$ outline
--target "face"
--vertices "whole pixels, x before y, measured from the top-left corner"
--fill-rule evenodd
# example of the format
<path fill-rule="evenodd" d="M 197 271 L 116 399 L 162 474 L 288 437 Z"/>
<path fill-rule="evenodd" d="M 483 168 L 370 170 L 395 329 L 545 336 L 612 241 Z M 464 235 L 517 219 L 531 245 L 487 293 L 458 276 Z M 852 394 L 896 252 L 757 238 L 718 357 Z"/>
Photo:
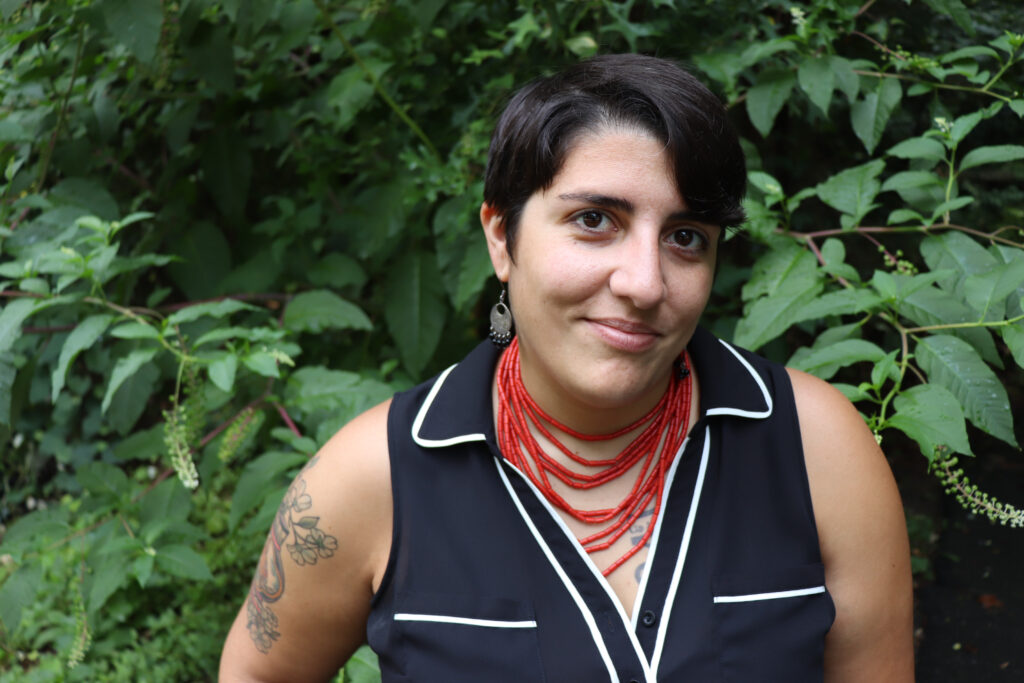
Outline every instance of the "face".
<path fill-rule="evenodd" d="M 654 405 L 667 387 L 672 364 L 690 339 L 710 295 L 720 228 L 690 219 L 662 144 L 641 132 L 612 130 L 584 136 L 571 151 L 550 188 L 534 193 L 524 206 L 516 239 L 514 263 L 507 253 L 500 217 L 485 204 L 480 212 L 497 277 L 508 283 L 509 300 L 519 340 L 524 384 L 536 401 L 556 418 L 578 429 L 607 432 L 642 415 Z"/>

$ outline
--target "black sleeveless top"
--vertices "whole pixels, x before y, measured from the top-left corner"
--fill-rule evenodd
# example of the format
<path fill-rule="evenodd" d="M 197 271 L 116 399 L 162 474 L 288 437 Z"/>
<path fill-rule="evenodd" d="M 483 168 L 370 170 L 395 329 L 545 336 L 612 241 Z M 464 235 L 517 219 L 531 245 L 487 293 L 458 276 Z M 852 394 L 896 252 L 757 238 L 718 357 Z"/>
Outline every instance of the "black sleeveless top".
<path fill-rule="evenodd" d="M 701 413 L 668 476 L 661 517 L 656 522 L 631 620 L 618 598 L 555 511 L 524 476 L 499 455 L 492 418 L 491 381 L 498 354 L 488 341 L 438 377 L 394 398 L 387 421 L 394 504 L 394 525 L 391 558 L 368 620 L 368 642 L 379 656 L 383 680 L 456 683 L 723 681 L 792 683 L 823 680 L 823 640 L 834 619 L 834 606 L 826 590 L 792 390 L 785 369 L 697 330 L 688 348 L 701 383 Z"/>

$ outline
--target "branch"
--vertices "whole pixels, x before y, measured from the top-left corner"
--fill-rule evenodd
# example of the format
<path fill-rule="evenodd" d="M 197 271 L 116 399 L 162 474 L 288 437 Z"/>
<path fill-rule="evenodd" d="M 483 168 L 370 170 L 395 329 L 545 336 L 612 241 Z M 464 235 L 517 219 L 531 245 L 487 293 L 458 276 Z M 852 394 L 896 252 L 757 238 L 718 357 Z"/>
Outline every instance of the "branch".
<path fill-rule="evenodd" d="M 38 193 L 43 187 L 57 139 L 66 117 L 70 97 L 76 81 L 84 46 L 84 29 L 79 29 L 78 45 L 76 50 L 70 82 L 62 100 L 57 121 L 41 163 L 40 172 L 35 185 L 34 192 Z"/>
<path fill-rule="evenodd" d="M 340 28 L 328 12 L 323 0 L 313 0 L 331 31 L 336 35 L 355 62 L 364 72 L 369 79 L 374 89 L 377 93 L 410 129 L 416 134 L 434 157 L 440 160 L 440 155 L 429 138 L 423 131 L 385 91 L 376 75 L 359 56 L 350 42 L 344 35 Z"/>

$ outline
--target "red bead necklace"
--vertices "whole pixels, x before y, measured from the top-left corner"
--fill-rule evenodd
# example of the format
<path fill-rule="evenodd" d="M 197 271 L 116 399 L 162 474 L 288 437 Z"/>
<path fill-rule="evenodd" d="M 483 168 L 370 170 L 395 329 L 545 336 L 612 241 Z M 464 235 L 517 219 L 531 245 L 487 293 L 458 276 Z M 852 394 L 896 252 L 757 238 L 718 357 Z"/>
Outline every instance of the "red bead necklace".
<path fill-rule="evenodd" d="M 497 371 L 497 389 L 499 401 L 497 420 L 499 446 L 505 458 L 523 472 L 551 503 L 577 520 L 590 524 L 609 523 L 597 532 L 579 540 L 586 551 L 592 553 L 609 548 L 627 531 L 654 500 L 654 521 L 659 516 L 667 472 L 688 432 L 692 389 L 688 356 L 685 351 L 679 359 L 686 372 L 673 374 L 667 390 L 657 404 L 646 414 L 627 426 L 609 434 L 586 435 L 565 426 L 546 413 L 530 396 L 522 382 L 518 341 L 516 337 L 500 359 Z M 642 463 L 635 483 L 619 504 L 611 508 L 581 510 L 573 507 L 552 488 L 551 477 L 574 489 L 591 489 L 619 478 L 638 463 Z M 607 441 L 639 429 L 637 436 L 615 457 L 604 459 L 586 459 L 563 445 L 549 427 L 585 441 Z M 575 471 L 546 454 L 531 431 L 531 426 L 562 453 L 576 463 L 599 470 L 592 474 Z M 640 541 L 602 572 L 606 577 L 646 545 L 655 527 L 651 522 Z"/>

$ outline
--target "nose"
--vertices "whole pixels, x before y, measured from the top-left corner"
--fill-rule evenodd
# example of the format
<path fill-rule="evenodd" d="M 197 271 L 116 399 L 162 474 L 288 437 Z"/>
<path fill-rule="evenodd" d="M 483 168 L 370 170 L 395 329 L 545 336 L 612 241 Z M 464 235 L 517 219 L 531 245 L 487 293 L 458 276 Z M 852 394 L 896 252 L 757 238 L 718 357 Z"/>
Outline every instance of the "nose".
<path fill-rule="evenodd" d="M 610 289 L 615 296 L 629 299 L 637 309 L 651 309 L 663 300 L 667 292 L 660 246 L 657 232 L 653 236 L 634 231 L 632 235 L 621 243 L 615 254 L 616 261 L 609 282 Z"/>

